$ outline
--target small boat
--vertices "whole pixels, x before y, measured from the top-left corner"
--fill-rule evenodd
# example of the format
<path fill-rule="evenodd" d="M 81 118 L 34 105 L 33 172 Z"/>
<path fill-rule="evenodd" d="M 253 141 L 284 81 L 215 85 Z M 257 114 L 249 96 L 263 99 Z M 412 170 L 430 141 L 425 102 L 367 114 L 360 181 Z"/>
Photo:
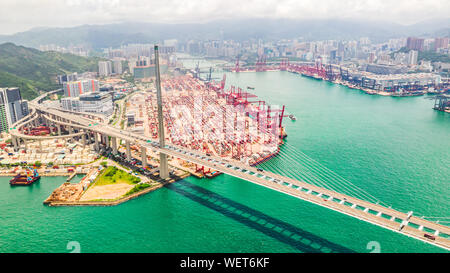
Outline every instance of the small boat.
<path fill-rule="evenodd" d="M 40 175 L 38 173 L 36 169 L 31 169 L 29 168 L 26 172 L 26 174 L 19 174 L 10 180 L 10 184 L 11 186 L 20 185 L 26 186 L 32 184 L 40 179 Z"/>
<path fill-rule="evenodd" d="M 292 114 L 288 115 L 288 116 L 292 121 L 296 121 L 298 119 Z"/>
<path fill-rule="evenodd" d="M 205 173 L 205 176 L 208 178 L 212 178 L 217 176 L 221 174 L 222 173 L 218 171 L 215 171 L 211 172 Z"/>
<path fill-rule="evenodd" d="M 256 88 L 248 86 L 247 85 L 247 89 L 254 90 Z"/>

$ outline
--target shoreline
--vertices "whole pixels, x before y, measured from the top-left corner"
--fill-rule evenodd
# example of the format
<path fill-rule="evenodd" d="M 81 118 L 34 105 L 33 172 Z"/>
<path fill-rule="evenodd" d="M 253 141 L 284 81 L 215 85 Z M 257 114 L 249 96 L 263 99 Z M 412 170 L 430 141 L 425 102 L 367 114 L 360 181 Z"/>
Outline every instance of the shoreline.
<path fill-rule="evenodd" d="M 113 206 L 118 205 L 125 202 L 161 188 L 166 185 L 183 179 L 191 175 L 188 173 L 186 173 L 176 179 L 172 178 L 168 181 L 163 182 L 140 191 L 124 197 L 121 197 L 115 200 L 97 201 L 48 201 L 47 202 L 48 198 L 42 203 L 51 207 L 64 206 Z"/>
<path fill-rule="evenodd" d="M 58 177 L 56 176 L 66 177 L 75 176 L 80 174 L 85 174 L 87 173 L 82 173 L 66 172 L 62 172 L 60 173 L 40 173 L 38 174 L 42 177 Z M 14 177 L 18 174 L 21 174 L 19 173 L 0 173 L 0 177 L 9 177 L 13 178 Z"/>
<path fill-rule="evenodd" d="M 46 198 L 43 202 L 44 205 L 53 206 L 115 206 L 148 193 L 156 190 L 164 186 L 189 177 L 191 173 L 185 170 L 183 170 L 185 173 L 175 179 L 171 177 L 168 181 L 160 182 L 156 185 L 144 189 L 138 192 L 122 197 L 117 198 L 119 199 L 100 201 L 48 201 L 50 196 Z M 51 173 L 43 173 L 39 175 L 42 177 L 64 177 L 67 179 L 63 184 L 69 182 L 74 177 L 78 175 L 86 175 L 86 173 L 70 172 L 53 172 Z M 20 173 L 0 173 L 0 177 L 8 177 L 12 178 Z"/>
<path fill-rule="evenodd" d="M 408 92 L 402 93 L 382 91 L 374 90 L 362 87 L 356 86 L 352 86 L 350 83 L 337 81 L 339 82 L 329 80 L 325 78 L 317 77 L 312 76 L 293 71 L 285 70 L 287 72 L 288 72 L 312 79 L 320 81 L 324 81 L 335 84 L 340 86 L 344 86 L 350 89 L 359 90 L 369 95 L 376 95 L 388 97 L 414 97 L 426 95 L 433 95 L 444 94 L 444 92 L 440 93 L 430 93 L 425 90 L 421 90 L 416 94 Z M 225 71 L 232 73 L 250 73 L 263 72 L 267 72 L 284 71 L 278 69 L 268 69 L 270 70 L 263 71 L 247 70 L 243 70 L 238 72 L 234 71 Z"/>
<path fill-rule="evenodd" d="M 357 90 L 364 92 L 366 94 L 371 95 L 375 95 L 389 97 L 414 97 L 426 95 L 428 94 L 428 92 L 424 90 L 419 91 L 419 93 L 412 93 L 408 92 L 402 93 L 393 92 L 381 91 L 371 89 L 353 85 L 352 84 L 348 82 L 336 81 L 329 80 L 325 78 L 318 78 L 314 77 L 304 74 L 291 71 L 286 71 L 288 72 L 312 79 L 320 81 L 324 81 L 341 86 L 344 86 L 350 89 Z"/>

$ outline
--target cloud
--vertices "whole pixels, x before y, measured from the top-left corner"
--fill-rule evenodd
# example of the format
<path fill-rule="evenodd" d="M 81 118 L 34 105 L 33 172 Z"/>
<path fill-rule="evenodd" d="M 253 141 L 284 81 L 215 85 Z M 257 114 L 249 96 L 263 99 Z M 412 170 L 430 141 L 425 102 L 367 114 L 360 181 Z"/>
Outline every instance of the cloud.
<path fill-rule="evenodd" d="M 87 24 L 103 24 L 127 21 L 162 22 L 168 23 L 203 22 L 215 19 L 250 18 L 264 18 L 317 19 L 332 18 L 383 20 L 405 24 L 409 24 L 429 19 L 447 17 L 450 10 L 450 1 L 446 0 L 364 0 L 239 0 L 160 0 L 156 1 L 152 0 L 20 0 L 8 1 L 2 0 L 0 4 L 0 33 L 14 33 L 36 27 L 63 27 Z"/>

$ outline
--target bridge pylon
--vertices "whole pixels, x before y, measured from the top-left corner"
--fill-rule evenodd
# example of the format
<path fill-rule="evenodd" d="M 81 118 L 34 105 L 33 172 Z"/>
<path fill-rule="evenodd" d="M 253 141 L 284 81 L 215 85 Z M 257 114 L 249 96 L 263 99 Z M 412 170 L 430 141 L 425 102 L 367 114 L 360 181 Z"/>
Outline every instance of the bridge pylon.
<path fill-rule="evenodd" d="M 159 64 L 159 54 L 158 45 L 154 45 L 155 59 L 155 73 L 156 79 L 157 99 L 158 121 L 158 131 L 160 147 L 163 148 L 165 147 L 164 120 L 163 117 L 162 95 L 161 90 L 160 69 Z M 160 173 L 159 171 L 160 178 L 165 179 L 169 177 L 168 168 L 168 164 L 167 155 L 160 152 Z"/>

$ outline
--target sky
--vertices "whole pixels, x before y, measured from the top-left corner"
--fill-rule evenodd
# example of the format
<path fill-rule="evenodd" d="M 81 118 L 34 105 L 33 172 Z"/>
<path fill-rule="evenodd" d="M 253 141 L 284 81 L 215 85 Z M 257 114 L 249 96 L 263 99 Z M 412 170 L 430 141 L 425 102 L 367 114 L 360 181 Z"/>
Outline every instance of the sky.
<path fill-rule="evenodd" d="M 450 0 L 444 0 L 157 0 L 16 0 L 0 0 L 0 34 L 11 34 L 39 27 L 68 27 L 86 24 L 104 24 L 134 21 L 147 22 L 181 23 L 204 22 L 216 19 L 263 18 L 316 19 L 332 18 L 349 19 L 385 20 L 402 24 L 411 24 L 435 18 L 448 18 L 450 13 Z"/>

